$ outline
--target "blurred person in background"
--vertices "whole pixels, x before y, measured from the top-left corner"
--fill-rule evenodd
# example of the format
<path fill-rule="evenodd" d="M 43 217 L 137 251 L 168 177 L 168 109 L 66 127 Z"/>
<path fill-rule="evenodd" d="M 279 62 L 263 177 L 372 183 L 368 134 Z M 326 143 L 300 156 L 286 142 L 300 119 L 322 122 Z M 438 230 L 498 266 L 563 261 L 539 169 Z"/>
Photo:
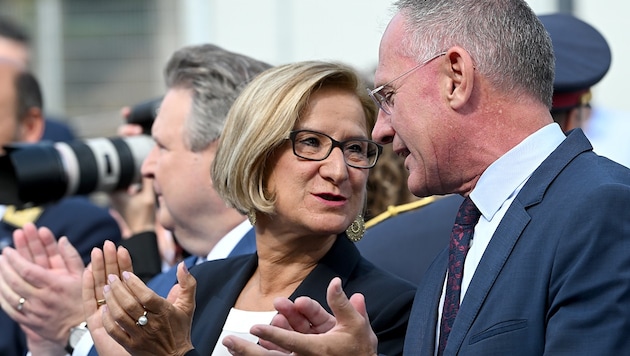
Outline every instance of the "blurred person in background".
<path fill-rule="evenodd" d="M 167 92 L 154 123 L 152 133 L 157 144 L 143 163 L 142 172 L 150 192 L 147 196 L 133 196 L 131 206 L 125 206 L 124 215 L 133 235 L 128 241 L 132 241 L 140 234 L 152 235 L 155 243 L 154 223 L 173 231 L 180 245 L 192 255 L 184 261 L 187 266 L 191 267 L 204 261 L 251 253 L 255 250 L 254 232 L 244 215 L 226 205 L 217 194 L 211 184 L 210 169 L 227 112 L 240 91 L 251 79 L 270 66 L 260 61 L 209 44 L 182 48 L 173 54 L 165 69 Z M 29 339 L 29 348 L 35 356 L 44 351 L 59 354 L 72 351 L 79 356 L 90 352 L 91 342 L 84 320 L 83 308 L 76 295 L 80 298 L 82 266 L 72 263 L 74 253 L 70 244 L 55 244 L 48 231 L 37 231 L 31 226 L 26 226 L 16 236 L 16 240 L 29 242 L 19 244 L 18 253 L 12 253 L 5 258 L 3 273 L 16 290 L 2 289 L 2 295 L 6 301 L 22 290 L 31 290 L 40 280 L 55 280 L 45 288 L 39 287 L 37 303 L 47 307 L 36 310 L 24 308 L 24 313 L 11 313 L 23 326 L 37 332 L 38 338 Z M 155 277 L 147 285 L 164 297 L 176 282 L 175 268 Z M 128 257 L 123 266 L 100 276 L 104 279 L 111 273 L 118 275 L 124 270 L 133 270 Z M 48 268 L 40 261 L 29 261 L 24 256 L 34 256 L 37 251 L 46 251 L 40 254 L 52 268 Z M 102 250 L 105 255 L 116 255 L 122 253 L 111 243 L 107 243 Z M 141 134 L 139 127 L 127 126 L 121 130 L 127 134 Z M 150 254 L 139 258 L 133 265 L 161 257 Z M 155 198 L 153 187 L 160 201 L 155 222 Z M 91 330 L 97 330 L 99 323 L 93 320 L 88 323 Z M 92 253 L 92 261 L 102 259 L 101 255 Z M 142 240 L 138 244 L 141 250 L 146 240 Z M 83 346 L 74 350 L 80 339 Z"/>
<path fill-rule="evenodd" d="M 630 168 L 630 112 L 610 109 L 591 104 L 593 87 L 605 76 L 611 64 L 611 50 L 606 40 L 600 32 L 591 25 L 572 15 L 566 14 L 549 14 L 539 16 L 551 36 L 556 58 L 556 76 L 554 82 L 554 93 L 552 114 L 566 132 L 577 127 L 583 128 L 593 147 L 596 152 Z"/>
<path fill-rule="evenodd" d="M 12 20 L 4 16 L 0 16 L 0 57 L 13 61 L 17 64 L 27 68 L 30 67 L 31 61 L 30 39 L 29 35 L 24 28 Z M 60 118 L 55 118 L 45 114 L 45 121 L 44 130 L 41 140 L 59 141 L 64 142 L 75 140 L 75 135 L 74 130 Z"/>
<path fill-rule="evenodd" d="M 86 264 L 90 259 L 90 253 L 93 247 L 102 245 L 105 240 L 120 241 L 120 231 L 118 226 L 106 209 L 94 205 L 86 197 L 68 197 L 55 202 L 38 206 L 23 208 L 7 205 L 0 205 L 0 213 L 2 217 L 0 224 L 0 242 L 4 247 L 12 245 L 12 232 L 28 223 L 48 227 L 57 236 L 66 236 L 78 250 L 82 259 Z M 0 58 L 0 127 L 0 146 L 16 142 L 35 143 L 41 140 L 45 123 L 42 115 L 43 105 L 42 95 L 36 78 L 24 67 L 11 60 Z M 4 312 L 0 312 L 0 327 L 4 331 L 0 337 L 0 354 L 9 356 L 16 355 L 23 355 L 25 351 L 24 335 L 20 332 L 19 327 Z M 30 304 L 29 295 L 19 295 L 16 300 L 8 300 L 2 304 L 3 311 L 19 312 Z M 2 187 L 2 189 L 15 189 L 15 187 Z"/>
<path fill-rule="evenodd" d="M 79 250 L 84 263 L 89 261 L 91 248 L 95 245 L 101 245 L 105 239 L 120 240 L 120 232 L 114 220 L 107 214 L 107 210 L 100 208 L 84 197 L 71 197 L 62 199 L 58 202 L 24 209 L 17 209 L 12 206 L 0 206 L 0 214 L 2 218 L 0 225 L 0 247 L 12 245 L 11 233 L 30 221 L 38 226 L 47 226 L 54 231 L 56 236 L 67 236 Z M 33 143 L 46 140 L 53 141 L 70 141 L 75 138 L 73 130 L 61 120 L 44 116 L 39 84 L 35 83 L 30 88 L 22 87 L 16 92 L 15 87 L 3 87 L 2 96 L 4 100 L 12 95 L 20 101 L 19 105 L 33 104 L 32 108 L 17 114 L 30 114 L 26 117 L 19 117 L 17 128 L 10 128 L 4 125 L 3 134 L 14 137 L 2 140 L 2 145 L 15 141 Z M 0 15 L 0 60 L 3 66 L 9 63 L 25 71 L 30 67 L 30 40 L 27 32 L 15 22 L 8 18 Z M 0 337 L 0 354 L 8 356 L 23 355 L 26 348 L 24 335 L 19 328 L 4 312 L 0 312 L 0 329 L 5 330 Z M 3 115 L 3 125 L 9 124 L 13 127 L 13 120 L 17 118 Z M 1 108 L 8 111 L 15 110 L 15 102 Z M 32 76 L 32 73 L 25 72 L 24 78 Z M 11 301 L 12 308 L 20 304 Z M 6 80 L 3 85 L 10 84 Z"/>
<path fill-rule="evenodd" d="M 555 13 L 538 16 L 551 38 L 555 57 L 555 65 L 554 88 L 551 113 L 554 119 L 565 132 L 584 127 L 591 117 L 591 105 L 592 93 L 591 88 L 605 76 L 611 65 L 611 50 L 606 40 L 594 27 L 570 14 Z"/>
<path fill-rule="evenodd" d="M 372 169 L 368 178 L 367 190 L 368 194 L 367 199 L 366 215 L 367 227 L 369 227 L 371 219 L 387 211 L 396 206 L 413 202 L 419 200 L 406 188 L 406 181 L 408 174 L 404 166 L 404 159 L 394 153 L 392 149 L 387 146 L 383 148 L 383 154 L 373 169 Z"/>

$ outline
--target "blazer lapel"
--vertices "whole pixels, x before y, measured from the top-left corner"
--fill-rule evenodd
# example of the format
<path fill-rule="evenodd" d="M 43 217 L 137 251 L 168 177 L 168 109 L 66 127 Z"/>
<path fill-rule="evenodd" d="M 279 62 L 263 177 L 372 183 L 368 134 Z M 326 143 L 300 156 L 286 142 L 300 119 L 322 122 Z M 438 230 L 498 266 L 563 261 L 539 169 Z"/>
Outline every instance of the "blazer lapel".
<path fill-rule="evenodd" d="M 300 296 L 308 296 L 317 301 L 330 313 L 331 312 L 326 300 L 326 292 L 327 288 L 321 288 L 321 286 L 328 286 L 333 277 L 340 277 L 342 281 L 342 285 L 344 288 L 350 276 L 360 259 L 360 254 L 357 249 L 344 233 L 339 235 L 331 248 L 315 267 L 292 294 L 288 299 L 293 300 Z"/>
<path fill-rule="evenodd" d="M 257 265 L 257 254 L 237 257 L 223 261 L 236 261 L 227 266 L 219 265 L 219 268 L 208 269 L 196 278 L 202 275 L 217 282 L 204 282 L 205 288 L 197 290 L 196 301 L 196 308 L 193 320 L 192 337 L 193 344 L 201 355 L 210 355 L 213 350 L 222 331 L 224 325 L 222 321 L 226 320 L 230 310 L 247 282 L 252 275 Z M 211 261 L 203 264 L 212 264 L 216 261 Z M 220 286 L 217 290 L 214 286 Z"/>
<path fill-rule="evenodd" d="M 438 308 L 448 264 L 448 247 L 438 255 L 425 274 L 418 287 L 410 314 L 404 346 L 403 355 L 434 355 L 435 345 Z"/>

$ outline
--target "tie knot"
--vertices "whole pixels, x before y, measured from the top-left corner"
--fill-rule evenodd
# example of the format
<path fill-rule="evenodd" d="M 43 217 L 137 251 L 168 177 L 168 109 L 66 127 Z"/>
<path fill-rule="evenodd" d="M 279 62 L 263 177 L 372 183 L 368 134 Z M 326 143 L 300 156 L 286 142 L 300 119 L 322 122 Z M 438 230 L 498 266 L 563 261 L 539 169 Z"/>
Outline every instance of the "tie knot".
<path fill-rule="evenodd" d="M 466 197 L 462 203 L 457 214 L 455 223 L 459 225 L 475 225 L 478 221 L 481 215 L 481 213 L 474 203 L 470 198 L 471 197 Z"/>

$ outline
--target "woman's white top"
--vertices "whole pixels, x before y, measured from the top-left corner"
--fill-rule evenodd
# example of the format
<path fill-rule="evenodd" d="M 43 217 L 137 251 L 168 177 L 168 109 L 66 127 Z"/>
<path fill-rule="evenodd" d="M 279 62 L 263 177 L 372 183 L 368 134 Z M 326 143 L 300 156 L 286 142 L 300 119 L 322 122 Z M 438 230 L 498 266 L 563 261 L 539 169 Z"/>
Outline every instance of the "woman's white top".
<path fill-rule="evenodd" d="M 278 313 L 275 311 L 267 311 L 261 312 L 247 311 L 231 308 L 228 316 L 224 324 L 222 332 L 213 351 L 212 356 L 231 356 L 226 347 L 222 345 L 222 340 L 229 335 L 234 335 L 254 343 L 258 343 L 258 338 L 255 336 L 249 333 L 249 331 L 253 325 L 260 324 L 270 324 L 273 317 Z"/>

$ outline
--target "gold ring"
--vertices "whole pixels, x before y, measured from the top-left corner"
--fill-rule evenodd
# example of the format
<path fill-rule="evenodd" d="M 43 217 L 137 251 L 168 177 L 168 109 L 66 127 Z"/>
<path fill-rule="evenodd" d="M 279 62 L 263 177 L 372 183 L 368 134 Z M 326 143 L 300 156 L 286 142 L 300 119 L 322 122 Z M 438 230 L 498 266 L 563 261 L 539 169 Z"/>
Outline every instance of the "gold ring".
<path fill-rule="evenodd" d="M 26 300 L 24 297 L 20 297 L 18 301 L 18 304 L 16 308 L 18 311 L 22 311 Z"/>
<path fill-rule="evenodd" d="M 147 324 L 148 323 L 148 319 L 146 315 L 147 315 L 147 311 L 145 310 L 143 314 L 138 319 L 136 323 L 136 325 L 141 326 L 143 326 Z"/>
<path fill-rule="evenodd" d="M 106 300 L 104 299 L 99 299 L 95 302 L 97 302 L 97 306 L 99 307 L 106 304 Z"/>

